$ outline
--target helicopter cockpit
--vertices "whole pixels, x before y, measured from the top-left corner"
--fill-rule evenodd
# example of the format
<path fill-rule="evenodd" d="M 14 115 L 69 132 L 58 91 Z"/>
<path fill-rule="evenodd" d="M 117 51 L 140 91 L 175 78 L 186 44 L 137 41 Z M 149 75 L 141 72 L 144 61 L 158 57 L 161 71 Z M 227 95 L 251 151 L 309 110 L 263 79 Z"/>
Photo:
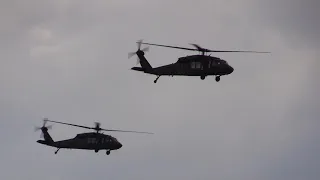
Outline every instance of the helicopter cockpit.
<path fill-rule="evenodd" d="M 218 60 L 218 64 L 224 64 L 228 65 L 228 62 L 224 60 L 220 59 Z"/>
<path fill-rule="evenodd" d="M 216 59 L 211 59 L 209 62 L 209 67 L 214 67 L 218 65 L 228 65 L 227 61 L 223 60 L 219 58 L 214 58 Z"/>
<path fill-rule="evenodd" d="M 111 141 L 115 142 L 119 142 L 118 141 L 115 137 L 110 136 Z"/>

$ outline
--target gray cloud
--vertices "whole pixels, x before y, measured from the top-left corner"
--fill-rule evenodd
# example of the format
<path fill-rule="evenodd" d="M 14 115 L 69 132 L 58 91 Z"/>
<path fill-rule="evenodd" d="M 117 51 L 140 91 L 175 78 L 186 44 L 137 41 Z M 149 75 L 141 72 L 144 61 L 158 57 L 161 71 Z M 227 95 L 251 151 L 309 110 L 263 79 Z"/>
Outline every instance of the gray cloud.
<path fill-rule="evenodd" d="M 293 47 L 309 49 L 319 49 L 319 44 L 320 36 L 319 32 L 320 26 L 319 14 L 318 10 L 320 5 L 320 2 L 316 0 L 309 0 L 305 1 L 297 0 L 283 0 L 279 1 L 268 1 L 254 2 L 259 5 L 252 8 L 256 8 L 255 9 L 254 13 L 258 13 L 262 16 L 254 16 L 261 21 L 261 23 L 276 29 L 281 36 L 285 37 L 288 42 L 288 46 Z"/>
<path fill-rule="evenodd" d="M 314 179 L 319 176 L 316 168 L 319 163 L 318 152 L 319 148 L 318 117 L 319 99 L 317 95 L 320 86 L 316 78 L 319 74 L 317 57 L 318 35 L 313 27 L 317 25 L 313 10 L 305 7 L 317 7 L 306 3 L 301 7 L 283 0 L 276 3 L 241 1 L 200 1 L 196 4 L 192 1 L 105 1 L 39 1 L 33 0 L 26 3 L 15 1 L 1 3 L 1 25 L 0 36 L 1 71 L 0 139 L 3 143 L 0 167 L 4 172 L 0 175 L 1 179 L 79 179 L 98 178 L 121 179 L 263 179 Z M 141 38 L 153 42 L 186 46 L 190 43 L 198 43 L 206 48 L 270 50 L 272 55 L 215 54 L 227 60 L 235 69 L 234 74 L 223 78 L 218 84 L 211 77 L 202 82 L 199 78 L 161 77 L 156 85 L 152 82 L 154 77 L 130 71 L 136 59 L 127 60 L 127 52 L 136 50 L 135 41 Z M 39 134 L 32 132 L 33 125 L 40 125 L 43 117 L 91 126 L 94 121 L 100 121 L 103 127 L 154 131 L 155 135 L 151 136 L 124 134 L 114 134 L 125 146 L 107 157 L 103 152 L 98 153 L 72 150 L 60 150 L 57 156 L 53 154 L 54 149 L 36 144 Z M 191 53 L 181 51 L 152 47 L 146 56 L 153 66 L 174 62 L 176 58 Z M 55 125 L 50 132 L 55 140 L 71 137 L 83 130 L 74 128 Z M 306 17 L 312 17 L 307 21 L 301 21 Z"/>

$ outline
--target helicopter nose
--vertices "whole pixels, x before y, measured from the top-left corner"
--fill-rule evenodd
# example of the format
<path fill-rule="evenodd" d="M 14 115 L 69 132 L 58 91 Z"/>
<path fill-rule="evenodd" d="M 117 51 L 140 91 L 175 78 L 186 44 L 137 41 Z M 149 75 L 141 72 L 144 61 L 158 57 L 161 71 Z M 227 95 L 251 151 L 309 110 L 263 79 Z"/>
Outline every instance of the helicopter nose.
<path fill-rule="evenodd" d="M 119 150 L 122 146 L 122 144 L 118 142 L 117 147 Z"/>
<path fill-rule="evenodd" d="M 234 68 L 230 66 L 229 65 L 228 69 L 230 75 L 234 70 Z"/>

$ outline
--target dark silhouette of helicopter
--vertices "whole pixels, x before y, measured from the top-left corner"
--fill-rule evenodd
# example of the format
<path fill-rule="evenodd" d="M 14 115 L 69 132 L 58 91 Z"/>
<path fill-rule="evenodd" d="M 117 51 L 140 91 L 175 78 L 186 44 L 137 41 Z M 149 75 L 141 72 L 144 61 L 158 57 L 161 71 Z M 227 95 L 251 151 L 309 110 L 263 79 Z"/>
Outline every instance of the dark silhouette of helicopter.
<path fill-rule="evenodd" d="M 38 140 L 37 142 L 45 145 L 58 148 L 55 152 L 56 155 L 61 148 L 68 149 L 74 149 L 93 150 L 97 153 L 100 150 L 106 150 L 106 154 L 109 155 L 111 150 L 116 150 L 121 149 L 122 145 L 114 136 L 103 134 L 98 131 L 107 131 L 126 132 L 141 133 L 154 134 L 147 132 L 129 131 L 117 130 L 112 130 L 104 129 L 100 128 L 100 123 L 96 122 L 94 127 L 90 127 L 73 124 L 55 121 L 47 120 L 49 119 L 44 119 L 43 126 L 41 127 L 36 127 L 34 131 L 40 130 L 42 131 L 41 136 L 45 140 Z M 50 135 L 49 136 L 48 129 L 52 129 L 52 125 L 48 126 L 45 126 L 47 122 L 52 122 L 62 124 L 95 130 L 97 132 L 93 132 L 77 134 L 74 138 L 58 141 L 54 141 Z"/>
<path fill-rule="evenodd" d="M 218 57 L 211 56 L 209 55 L 205 55 L 205 53 L 210 52 L 239 52 L 262 53 L 268 53 L 270 52 L 247 51 L 231 51 L 211 50 L 203 48 L 196 44 L 192 44 L 196 49 L 175 46 L 163 45 L 158 44 L 144 43 L 141 40 L 137 42 L 138 46 L 138 50 L 136 52 L 132 52 L 128 54 L 128 58 L 129 58 L 136 54 L 138 56 L 138 60 L 137 64 L 140 63 L 141 67 L 135 67 L 131 68 L 132 70 L 139 71 L 149 74 L 155 75 L 158 77 L 154 81 L 155 84 L 160 76 L 200 76 L 201 79 L 204 80 L 206 76 L 216 76 L 215 79 L 218 83 L 220 81 L 220 77 L 222 76 L 231 74 L 235 69 L 229 65 L 226 61 Z M 174 63 L 153 68 L 144 56 L 145 52 L 149 50 L 149 46 L 141 50 L 141 44 L 144 44 L 158 46 L 194 51 L 198 51 L 202 54 L 196 55 L 192 55 L 178 58 L 177 62 Z"/>

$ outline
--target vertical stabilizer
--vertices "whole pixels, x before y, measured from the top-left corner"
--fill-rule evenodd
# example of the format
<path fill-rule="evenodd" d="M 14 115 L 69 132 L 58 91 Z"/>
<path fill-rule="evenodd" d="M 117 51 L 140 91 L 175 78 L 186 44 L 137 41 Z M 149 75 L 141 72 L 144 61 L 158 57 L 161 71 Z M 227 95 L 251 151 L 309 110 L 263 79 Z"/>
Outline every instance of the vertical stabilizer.
<path fill-rule="evenodd" d="M 144 52 L 142 51 L 137 51 L 137 53 L 136 53 L 139 59 L 139 62 L 141 66 L 145 71 L 149 71 L 149 73 L 152 69 L 152 67 L 145 57 L 144 54 Z"/>
<path fill-rule="evenodd" d="M 47 121 L 46 118 L 43 123 L 43 126 L 41 127 L 35 127 L 35 131 L 41 130 L 42 131 L 41 136 L 42 137 L 44 138 L 44 141 L 43 140 L 39 140 L 39 141 L 47 143 L 48 144 L 52 143 L 54 142 L 52 138 L 48 132 L 48 129 L 51 129 L 52 127 L 51 125 L 47 126 L 45 126 Z"/>
<path fill-rule="evenodd" d="M 44 127 L 41 128 L 43 134 L 44 140 L 48 143 L 53 143 L 54 142 L 52 138 L 48 132 L 48 128 Z"/>
<path fill-rule="evenodd" d="M 141 69 L 137 67 L 135 67 L 135 69 L 139 69 L 139 71 L 151 72 L 153 68 L 152 67 L 145 57 L 144 55 L 146 50 L 147 52 L 149 49 L 149 47 L 148 47 L 141 49 L 140 50 L 142 41 L 141 40 L 137 42 L 138 48 L 139 49 L 135 52 L 132 52 L 128 54 L 128 58 L 132 57 L 133 55 L 137 55 L 138 57 L 138 63 L 140 63 L 141 67 Z"/>

